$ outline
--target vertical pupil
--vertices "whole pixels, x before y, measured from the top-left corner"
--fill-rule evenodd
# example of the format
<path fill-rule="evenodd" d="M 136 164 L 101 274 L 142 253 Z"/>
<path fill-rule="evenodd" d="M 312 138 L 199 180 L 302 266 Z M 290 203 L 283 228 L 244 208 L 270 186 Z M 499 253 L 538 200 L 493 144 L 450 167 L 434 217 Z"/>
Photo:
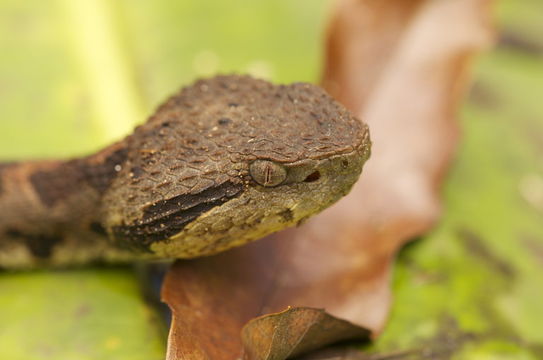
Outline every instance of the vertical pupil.
<path fill-rule="evenodd" d="M 286 179 L 287 175 L 286 169 L 280 165 L 267 160 L 256 160 L 250 164 L 249 172 L 254 181 L 261 185 L 269 187 L 275 186 L 280 184 Z"/>
<path fill-rule="evenodd" d="M 267 165 L 265 171 L 265 183 L 267 184 L 271 183 L 272 177 L 272 170 L 271 166 Z"/>

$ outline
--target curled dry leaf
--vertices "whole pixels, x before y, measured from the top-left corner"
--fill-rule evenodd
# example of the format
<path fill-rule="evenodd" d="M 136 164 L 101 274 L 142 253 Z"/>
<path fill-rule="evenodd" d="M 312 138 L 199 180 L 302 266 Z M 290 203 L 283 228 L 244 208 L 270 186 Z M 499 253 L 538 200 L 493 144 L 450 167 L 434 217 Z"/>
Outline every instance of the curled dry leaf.
<path fill-rule="evenodd" d="M 390 305 L 389 272 L 396 251 L 407 240 L 428 230 L 440 216 L 440 206 L 437 190 L 450 161 L 457 139 L 455 112 L 465 88 L 469 63 L 474 53 L 490 42 L 492 35 L 488 19 L 491 0 L 427 0 L 399 1 L 342 0 L 338 2 L 329 31 L 324 86 L 370 125 L 374 147 L 361 179 L 346 198 L 297 229 L 288 230 L 244 247 L 210 258 L 176 263 L 168 274 L 163 287 L 163 299 L 172 309 L 173 321 L 169 339 L 168 359 L 281 359 L 356 335 L 362 337 L 368 335 L 363 326 L 377 334 L 383 327 Z M 326 314 L 314 309 L 326 309 Z"/>
<path fill-rule="evenodd" d="M 332 316 L 321 309 L 306 308 L 290 308 L 279 313 L 265 315 L 249 321 L 242 329 L 242 342 L 246 351 L 246 359 L 270 359 L 279 360 L 289 358 L 306 352 L 313 349 L 342 340 L 366 338 L 370 335 L 369 331 L 344 320 L 339 319 Z"/>

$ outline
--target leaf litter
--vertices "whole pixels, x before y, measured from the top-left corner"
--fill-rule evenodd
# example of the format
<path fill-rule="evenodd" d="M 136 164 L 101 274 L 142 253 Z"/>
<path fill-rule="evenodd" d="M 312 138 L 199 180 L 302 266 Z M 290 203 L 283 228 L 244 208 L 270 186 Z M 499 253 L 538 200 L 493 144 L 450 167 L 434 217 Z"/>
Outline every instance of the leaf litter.
<path fill-rule="evenodd" d="M 296 229 L 290 229 L 237 249 L 213 257 L 176 262 L 168 272 L 162 288 L 162 297 L 172 311 L 172 322 L 168 343 L 168 359 L 258 360 L 287 359 L 342 340 L 374 338 L 383 330 L 392 300 L 389 285 L 391 267 L 398 249 L 407 241 L 428 231 L 438 221 L 441 211 L 439 190 L 452 159 L 458 138 L 456 112 L 469 82 L 469 67 L 474 56 L 494 40 L 490 15 L 492 0 L 422 0 L 400 1 L 340 0 L 335 3 L 327 36 L 323 86 L 369 125 L 373 144 L 372 155 L 360 180 L 347 197 Z"/>

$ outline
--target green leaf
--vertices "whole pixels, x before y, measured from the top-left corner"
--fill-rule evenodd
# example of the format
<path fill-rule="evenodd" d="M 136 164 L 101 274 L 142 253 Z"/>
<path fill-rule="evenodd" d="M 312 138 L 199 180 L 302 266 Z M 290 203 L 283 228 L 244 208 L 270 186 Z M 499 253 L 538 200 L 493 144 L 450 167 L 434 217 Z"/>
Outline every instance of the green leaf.
<path fill-rule="evenodd" d="M 114 268 L 106 269 L 91 268 L 79 270 L 47 272 L 0 273 L 0 317 L 2 321 L 0 328 L 0 358 L 5 359 L 137 359 L 147 360 L 163 358 L 165 342 L 165 329 L 153 311 L 141 298 L 141 291 L 134 275 L 129 269 Z"/>

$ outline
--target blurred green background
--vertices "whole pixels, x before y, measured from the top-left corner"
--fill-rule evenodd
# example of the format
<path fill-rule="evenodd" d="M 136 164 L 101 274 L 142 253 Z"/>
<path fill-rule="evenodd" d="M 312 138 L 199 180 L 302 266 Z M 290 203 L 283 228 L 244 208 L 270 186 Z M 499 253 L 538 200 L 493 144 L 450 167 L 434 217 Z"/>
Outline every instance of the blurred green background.
<path fill-rule="evenodd" d="M 322 0 L 272 1 L 257 1 L 237 0 L 226 2 L 209 0 L 201 1 L 135 1 L 79 0 L 33 1 L 1 0 L 0 6 L 0 110 L 2 117 L 0 125 L 0 157 L 4 159 L 78 154 L 92 151 L 129 132 L 136 123 L 143 122 L 159 103 L 181 87 L 193 81 L 195 77 L 234 72 L 249 73 L 282 82 L 316 80 L 319 74 L 321 54 L 320 47 L 327 1 Z"/>
<path fill-rule="evenodd" d="M 326 0 L 222 1 L 63 0 L 41 1 L 0 0 L 0 156 L 1 160 L 85 154 L 123 136 L 146 117 L 167 96 L 196 77 L 223 72 L 248 72 L 280 82 L 318 81 L 322 57 L 322 39 L 331 2 Z M 445 217 L 439 227 L 401 252 L 394 279 L 395 301 L 390 321 L 382 337 L 364 350 L 383 355 L 408 350 L 403 358 L 422 359 L 421 346 L 434 350 L 431 359 L 543 359 L 543 229 L 541 225 L 543 210 L 543 110 L 540 98 L 543 93 L 543 0 L 499 0 L 495 13 L 503 33 L 496 49 L 480 58 L 475 71 L 475 86 L 461 111 L 464 136 L 455 166 L 445 188 Z M 165 328 L 142 298 L 137 277 L 131 268 L 113 267 L 46 272 L 0 273 L 0 359 L 162 359 L 165 352 Z"/>

